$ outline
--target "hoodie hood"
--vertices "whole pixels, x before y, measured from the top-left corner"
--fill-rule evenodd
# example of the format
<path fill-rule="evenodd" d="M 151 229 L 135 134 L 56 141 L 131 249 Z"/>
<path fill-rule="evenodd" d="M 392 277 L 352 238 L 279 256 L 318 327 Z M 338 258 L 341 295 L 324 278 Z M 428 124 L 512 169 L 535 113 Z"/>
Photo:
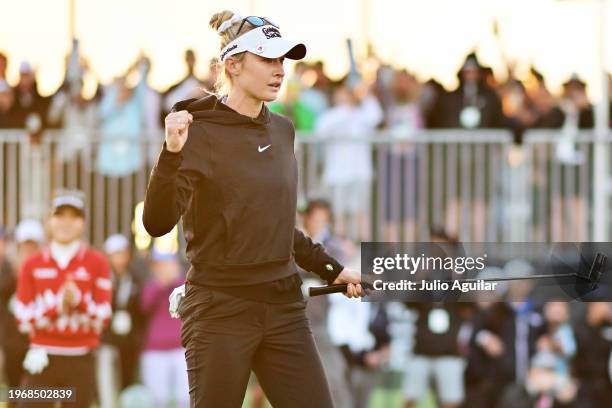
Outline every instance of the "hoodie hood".
<path fill-rule="evenodd" d="M 174 106 L 173 111 L 186 110 L 192 114 L 195 121 L 242 127 L 247 126 L 266 126 L 270 121 L 270 112 L 264 102 L 261 112 L 257 118 L 252 118 L 237 112 L 219 100 L 216 95 L 208 95 L 198 99 L 190 99 L 179 102 Z"/>

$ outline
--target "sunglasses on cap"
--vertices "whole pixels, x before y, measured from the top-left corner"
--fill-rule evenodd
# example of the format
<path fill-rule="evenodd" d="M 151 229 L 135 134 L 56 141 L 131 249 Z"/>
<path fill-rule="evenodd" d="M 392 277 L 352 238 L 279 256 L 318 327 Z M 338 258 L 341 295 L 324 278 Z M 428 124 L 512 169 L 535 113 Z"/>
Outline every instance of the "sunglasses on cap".
<path fill-rule="evenodd" d="M 267 18 L 256 16 L 249 16 L 245 18 L 244 18 L 241 23 L 237 32 L 236 31 L 236 35 L 237 37 L 240 33 L 246 21 L 254 27 L 260 27 L 268 24 L 278 28 L 280 27 L 278 25 Z"/>

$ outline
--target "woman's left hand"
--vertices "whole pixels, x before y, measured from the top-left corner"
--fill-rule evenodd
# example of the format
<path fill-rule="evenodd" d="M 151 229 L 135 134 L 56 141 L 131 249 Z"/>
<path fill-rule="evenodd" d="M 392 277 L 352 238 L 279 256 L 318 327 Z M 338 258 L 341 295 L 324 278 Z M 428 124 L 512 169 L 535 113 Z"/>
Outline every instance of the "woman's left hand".
<path fill-rule="evenodd" d="M 342 293 L 349 298 L 366 296 L 367 294 L 365 290 L 360 283 L 361 283 L 361 273 L 350 269 L 344 268 L 334 281 L 333 284 L 347 284 L 347 292 Z"/>

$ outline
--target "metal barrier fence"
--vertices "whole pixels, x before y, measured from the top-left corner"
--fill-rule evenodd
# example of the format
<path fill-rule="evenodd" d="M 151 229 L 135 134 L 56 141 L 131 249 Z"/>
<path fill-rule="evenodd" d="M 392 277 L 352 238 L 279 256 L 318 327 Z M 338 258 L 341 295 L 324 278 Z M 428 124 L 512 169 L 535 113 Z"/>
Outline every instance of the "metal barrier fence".
<path fill-rule="evenodd" d="M 38 144 L 30 143 L 29 136 L 22 131 L 0 131 L 0 224 L 12 230 L 21 219 L 28 218 L 44 219 L 48 214 L 50 200 L 55 190 L 61 188 L 78 189 L 84 192 L 88 201 L 86 236 L 93 245 L 100 246 L 108 235 L 119 232 L 127 235 L 131 233 L 135 207 L 139 202 L 143 200 L 149 175 L 163 138 L 161 133 L 142 135 L 134 142 L 138 147 L 136 153 L 142 157 L 141 164 L 137 170 L 128 175 L 121 177 L 106 175 L 98 170 L 96 164 L 102 139 L 96 134 L 87 135 L 87 142 L 78 149 L 67 149 L 63 143 L 70 137 L 60 131 L 48 131 Z"/>
<path fill-rule="evenodd" d="M 302 205 L 309 197 L 329 197 L 335 206 L 335 225 L 340 233 L 356 240 L 428 241 L 433 227 L 439 226 L 456 235 L 463 241 L 573 241 L 591 239 L 595 219 L 590 208 L 595 187 L 608 190 L 608 186 L 595 186 L 592 179 L 595 138 L 591 132 L 582 132 L 572 141 L 560 145 L 560 131 L 526 132 L 523 146 L 512 145 L 512 134 L 503 130 L 486 130 L 470 131 L 449 129 L 441 131 L 426 130 L 402 135 L 380 132 L 365 140 L 351 140 L 302 134 L 297 136 L 296 155 L 299 167 L 299 201 Z M 120 177 L 102 174 L 96 165 L 102 140 L 98 135 L 88 135 L 86 144 L 67 155 L 63 143 L 70 138 L 60 131 L 47 131 L 40 144 L 32 144 L 22 131 L 0 131 L 0 223 L 11 229 L 24 217 L 44 218 L 53 191 L 58 188 L 77 188 L 84 191 L 89 201 L 87 236 L 94 245 L 101 245 L 107 235 L 117 232 L 131 233 L 135 205 L 143 200 L 148 177 L 164 136 L 160 133 L 143 135 L 131 142 L 138 147 L 133 153 L 142 157 L 138 170 L 126 176 Z M 342 168 L 348 169 L 349 178 L 338 185 L 326 175 L 326 168 L 333 159 Z M 363 174 L 371 171 L 372 180 L 350 180 L 351 171 Z M 361 150 L 361 159 L 351 155 Z M 612 139 L 612 133 L 606 140 L 607 145 Z"/>

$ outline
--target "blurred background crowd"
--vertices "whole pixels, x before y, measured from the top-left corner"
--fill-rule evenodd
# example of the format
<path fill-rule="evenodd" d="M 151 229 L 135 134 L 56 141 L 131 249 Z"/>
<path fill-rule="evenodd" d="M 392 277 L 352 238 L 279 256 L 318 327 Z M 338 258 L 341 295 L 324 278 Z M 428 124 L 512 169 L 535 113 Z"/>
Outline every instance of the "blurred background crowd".
<path fill-rule="evenodd" d="M 514 63 L 507 60 L 503 79 L 479 60 L 476 50 L 464 56 L 457 73 L 458 85 L 450 90 L 434 79 L 422 79 L 409 69 L 386 63 L 371 46 L 364 58 L 339 79 L 328 76 L 325 61 L 309 61 L 287 66 L 281 97 L 268 108 L 291 118 L 297 131 L 296 155 L 300 163 L 300 223 L 304 231 L 344 264 L 358 266 L 360 240 L 464 240 L 511 240 L 503 231 L 522 225 L 517 220 L 543 227 L 540 240 L 589 240 L 600 222 L 589 215 L 595 186 L 595 173 L 589 163 L 595 152 L 590 134 L 598 121 L 586 82 L 577 75 L 568 76 L 559 91 L 551 91 L 543 74 L 533 65 L 526 75 L 519 75 Z M 138 203 L 143 199 L 147 176 L 163 140 L 163 118 L 177 101 L 213 93 L 219 69 L 215 59 L 206 62 L 206 76 L 196 74 L 197 54 L 191 50 L 184 51 L 184 78 L 161 92 L 149 85 L 151 62 L 141 53 L 124 73 L 107 84 L 97 83 L 93 92 L 85 91 L 83 77 L 95 75 L 76 41 L 66 60 L 65 80 L 53 94 L 42 97 L 36 82 L 42 68 L 20 60 L 17 82 L 8 81 L 6 70 L 12 55 L 0 52 L 0 255 L 0 385 L 18 386 L 23 376 L 22 362 L 28 347 L 28 336 L 18 331 L 12 310 L 19 268 L 27 257 L 48 243 L 43 223 L 46 197 L 36 192 L 67 185 L 85 190 L 92 215 L 86 240 L 107 254 L 113 273 L 113 317 L 97 353 L 98 406 L 187 406 L 188 396 L 179 321 L 169 318 L 166 299 L 174 287 L 183 281 L 187 265 L 180 249 L 157 251 L 138 226 Z M 334 296 L 308 299 L 308 314 L 337 407 L 609 407 L 612 400 L 612 303 L 536 303 L 525 286 L 510 285 L 496 302 L 454 303 L 365 303 Z M 553 135 L 550 151 L 534 151 L 539 171 L 507 174 L 529 157 L 526 134 L 535 130 L 551 130 Z M 245 407 L 265 407 L 265 395 L 252 378 Z M 523 191 L 517 187 L 534 185 L 535 196 L 526 195 L 527 209 L 513 204 Z M 496 276 L 529 266 L 510 263 L 488 272 Z M 525 302 L 510 302 L 511 291 L 524 292 Z M 487 132 L 480 160 L 477 132 Z M 581 130 L 588 133 L 584 148 L 576 148 Z M 608 102 L 607 129 L 612 125 L 612 99 Z M 305 286 L 321 283 L 304 273 Z M 520 217 L 531 209 L 536 220 Z M 450 140 L 437 137 L 447 131 L 454 135 Z M 540 236 L 536 235 L 519 235 L 519 240 Z"/>
<path fill-rule="evenodd" d="M 341 407 L 565 407 L 607 407 L 612 396 L 612 304 L 608 302 L 539 302 L 529 283 L 517 281 L 497 291 L 497 300 L 454 303 L 359 302 L 337 295 L 308 299 L 307 311 L 336 406 Z M 112 269 L 113 313 L 110 325 L 103 332 L 96 358 L 98 407 L 188 406 L 188 389 L 184 356 L 180 338 L 180 321 L 169 317 L 167 299 L 172 290 L 183 282 L 188 265 L 179 253 L 165 251 L 154 245 L 150 249 L 138 250 L 131 238 L 114 233 L 106 239 L 102 248 Z M 11 232 L 0 228 L 0 383 L 12 387 L 20 386 L 24 373 L 22 363 L 29 346 L 28 334 L 19 331 L 14 314 L 16 305 L 15 293 L 19 268 L 28 257 L 48 244 L 45 229 L 39 221 L 26 218 Z M 333 216 L 329 201 L 314 198 L 299 215 L 300 227 L 313 239 L 324 244 L 329 252 L 346 265 L 359 266 L 358 249 L 354 244 L 333 232 Z M 504 265 L 487 267 L 482 273 L 488 276 L 527 275 L 531 267 L 525 261 L 511 260 Z M 244 407 L 265 407 L 265 396 L 253 376 Z M 432 242 L 456 242 L 441 227 L 432 232 Z M 303 272 L 304 288 L 322 283 L 314 275 Z"/>
<path fill-rule="evenodd" d="M 286 72 L 283 98 L 272 104 L 272 109 L 292 118 L 297 131 L 316 132 L 319 120 L 339 106 L 360 105 L 368 94 L 374 97 L 381 117 L 374 116 L 371 126 L 375 129 L 466 128 L 504 128 L 513 130 L 517 144 L 524 130 L 538 128 L 559 129 L 565 126 L 587 129 L 594 127 L 594 113 L 585 82 L 575 74 L 565 81 L 559 94 L 551 92 L 542 73 L 532 66 L 527 77 L 518 78 L 513 63 L 507 62 L 507 72 L 503 80 L 497 80 L 492 69 L 480 63 L 475 52 L 468 54 L 457 75 L 459 85 L 454 89 L 447 89 L 435 79 L 420 80 L 406 68 L 392 66 L 379 59 L 371 50 L 358 77 L 353 71 L 334 81 L 327 76 L 324 61 L 299 62 Z M 176 101 L 213 92 L 218 72 L 217 59 L 210 60 L 208 74 L 202 78 L 195 75 L 196 55 L 192 50 L 187 50 L 184 57 L 186 74 L 184 78 L 161 93 L 147 85 L 147 76 L 151 68 L 148 58 L 142 54 L 126 72 L 107 85 L 99 84 L 92 98 L 84 98 L 82 78 L 88 71 L 88 64 L 75 47 L 73 54 L 67 57 L 65 80 L 54 94 L 43 97 L 38 93 L 35 69 L 26 61 L 20 62 L 18 83 L 12 85 L 7 82 L 6 71 L 9 56 L 0 52 L 0 128 L 30 128 L 34 133 L 47 129 L 89 129 L 98 127 L 107 132 L 127 135 L 160 129 L 165 116 Z M 75 150 L 79 147 L 79 140 L 71 140 Z"/>
<path fill-rule="evenodd" d="M 532 66 L 526 76 L 518 77 L 513 63 L 508 60 L 505 78 L 498 80 L 492 69 L 480 63 L 476 51 L 467 54 L 457 73 L 458 87 L 449 90 L 434 79 L 420 80 L 407 68 L 392 66 L 379 58 L 370 47 L 366 56 L 341 77 L 333 80 L 327 76 L 324 61 L 300 62 L 287 68 L 281 97 L 268 105 L 271 110 L 292 118 L 297 134 L 296 155 L 301 166 L 300 203 L 313 196 L 329 198 L 332 203 L 338 232 L 354 240 L 376 239 L 427 239 L 427 232 L 433 224 L 442 224 L 461 239 L 486 240 L 509 239 L 487 229 L 480 215 L 490 205 L 490 225 L 501 216 L 491 197 L 496 194 L 518 196 L 516 189 L 528 182 L 533 191 L 523 191 L 525 204 L 536 214 L 530 223 L 545 223 L 548 218 L 562 221 L 540 226 L 539 236 L 513 236 L 513 240 L 585 240 L 595 226 L 587 211 L 592 195 L 601 191 L 593 188 L 596 172 L 590 166 L 599 166 L 594 149 L 595 108 L 591 102 L 586 83 L 575 74 L 566 79 L 559 94 L 548 89 L 545 76 Z M 44 201 L 44 185 L 84 188 L 86 178 L 68 172 L 90 171 L 119 180 L 148 172 L 155 160 L 163 134 L 163 119 L 175 102 L 213 92 L 220 66 L 215 58 L 208 62 L 208 73 L 203 77 L 196 76 L 197 55 L 191 50 L 184 51 L 185 77 L 161 93 L 147 84 L 152 65 L 142 52 L 126 72 L 108 84 L 98 84 L 91 98 L 85 98 L 83 77 L 93 75 L 75 40 L 71 54 L 66 57 L 65 79 L 56 92 L 43 98 L 37 91 L 36 72 L 26 60 L 20 63 L 18 83 L 9 85 L 5 73 L 9 56 L 0 53 L 0 128 L 25 130 L 29 136 L 27 148 L 35 151 L 41 143 L 48 151 L 16 157 L 14 164 L 6 153 L 5 167 L 12 162 L 18 172 L 23 159 L 38 162 L 40 177 L 54 177 L 25 190 L 34 192 L 28 202 Z M 525 133 L 544 131 L 547 152 L 532 151 L 536 138 L 525 142 Z M 524 165 L 524 172 L 513 174 L 512 184 L 503 179 L 504 171 Z M 42 216 L 39 210 L 14 210 L 22 216 Z M 461 220 L 473 224 L 473 234 L 460 231 Z M 472 220 L 466 218 L 461 206 L 473 208 Z M 612 115 L 604 111 L 608 128 Z M 0 131 L 8 144 L 10 133 Z M 447 202 L 439 212 L 436 206 L 443 201 Z M 605 192 L 610 186 L 597 184 Z M 426 218 L 427 228 L 418 223 Z M 135 196 L 128 205 L 139 202 Z M 6 208 L 14 202 L 5 199 Z M 612 111 L 612 100 L 606 109 Z M 518 225 L 515 218 L 509 224 Z"/>

